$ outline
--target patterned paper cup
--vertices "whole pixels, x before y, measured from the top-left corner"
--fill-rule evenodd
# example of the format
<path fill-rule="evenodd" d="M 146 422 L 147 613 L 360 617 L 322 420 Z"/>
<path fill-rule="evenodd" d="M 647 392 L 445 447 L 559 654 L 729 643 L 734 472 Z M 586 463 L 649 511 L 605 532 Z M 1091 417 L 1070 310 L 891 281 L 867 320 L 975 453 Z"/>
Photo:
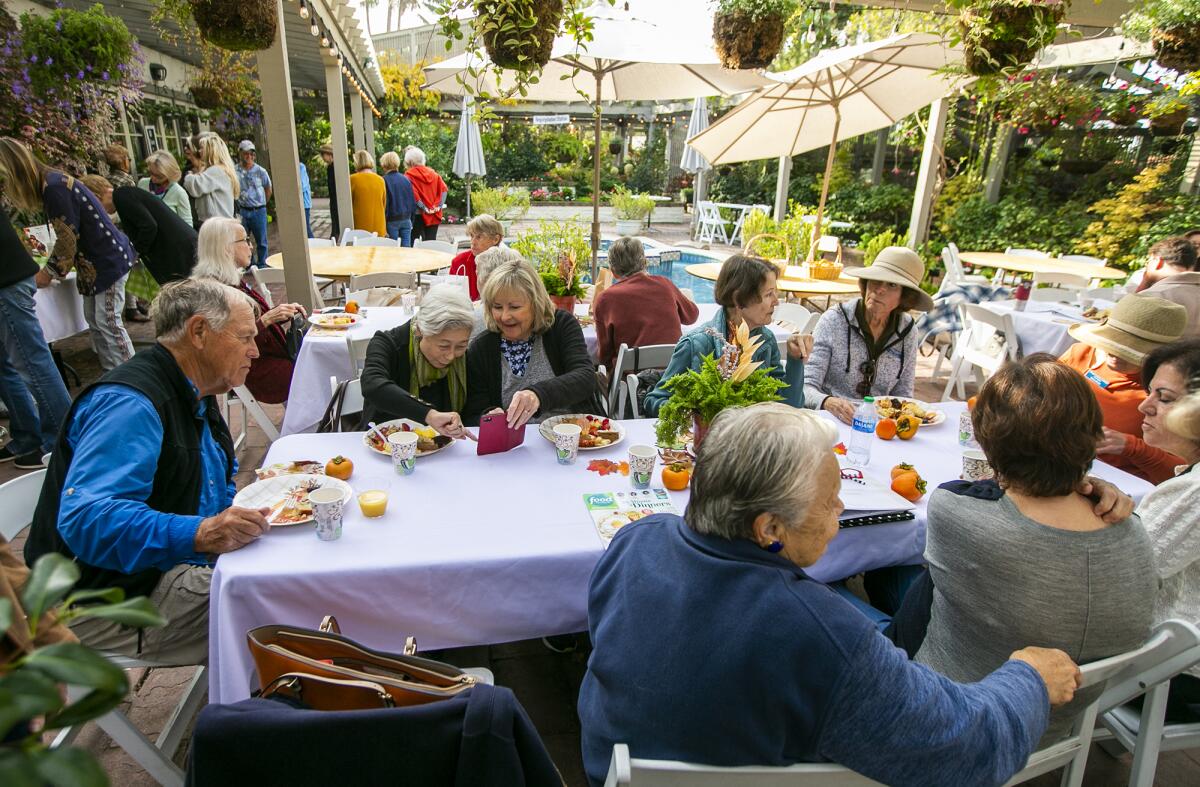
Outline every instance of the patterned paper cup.
<path fill-rule="evenodd" d="M 339 539 L 342 533 L 344 497 L 343 490 L 331 486 L 317 489 L 309 494 L 309 499 L 313 507 L 317 538 L 323 541 L 333 541 Z"/>
<path fill-rule="evenodd" d="M 980 450 L 971 449 L 963 452 L 963 460 L 962 480 L 975 482 L 994 478 L 994 472 L 984 453 Z"/>
<path fill-rule="evenodd" d="M 961 446 L 971 449 L 979 449 L 979 445 L 974 436 L 973 429 L 973 424 L 970 411 L 964 411 L 959 415 L 958 436 L 958 441 Z"/>
<path fill-rule="evenodd" d="M 647 489 L 650 485 L 657 457 L 657 451 L 653 446 L 641 445 L 634 445 L 629 448 L 628 457 L 630 472 L 630 480 L 634 489 Z"/>
<path fill-rule="evenodd" d="M 418 441 L 419 437 L 415 432 L 393 432 L 387 437 L 395 470 L 398 475 L 411 475 L 415 468 Z"/>
<path fill-rule="evenodd" d="M 581 431 L 581 427 L 576 424 L 564 424 L 553 426 L 557 460 L 560 465 L 570 465 L 575 463 L 578 454 Z"/>

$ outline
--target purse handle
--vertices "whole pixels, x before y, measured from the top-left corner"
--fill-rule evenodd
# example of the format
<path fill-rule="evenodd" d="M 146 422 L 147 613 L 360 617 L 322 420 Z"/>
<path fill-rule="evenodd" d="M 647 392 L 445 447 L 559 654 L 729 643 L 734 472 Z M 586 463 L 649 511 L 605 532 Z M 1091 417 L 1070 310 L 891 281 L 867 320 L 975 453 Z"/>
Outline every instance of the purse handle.
<path fill-rule="evenodd" d="M 341 634 L 340 627 L 334 615 L 326 615 L 322 620 L 318 630 L 325 633 Z M 408 656 L 413 656 L 417 655 L 417 643 L 414 636 L 410 636 L 406 638 L 404 647 L 402 653 Z"/>
<path fill-rule="evenodd" d="M 380 683 L 362 680 L 339 679 L 307 673 L 289 672 L 277 677 L 255 695 L 263 699 L 269 699 L 276 694 L 282 694 L 303 703 L 304 682 L 309 681 L 321 683 L 334 688 L 357 690 L 373 695 L 378 698 L 381 708 L 395 708 L 394 698 Z"/>

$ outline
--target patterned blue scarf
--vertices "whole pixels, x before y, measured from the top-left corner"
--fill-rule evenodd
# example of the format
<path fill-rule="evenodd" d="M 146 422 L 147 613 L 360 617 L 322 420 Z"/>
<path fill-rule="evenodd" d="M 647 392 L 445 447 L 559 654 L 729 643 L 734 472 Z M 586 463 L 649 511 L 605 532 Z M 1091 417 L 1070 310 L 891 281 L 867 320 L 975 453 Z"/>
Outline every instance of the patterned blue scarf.
<path fill-rule="evenodd" d="M 517 377 L 523 377 L 532 355 L 533 338 L 519 342 L 509 341 L 501 336 L 500 343 L 502 355 L 507 361 L 512 374 Z"/>

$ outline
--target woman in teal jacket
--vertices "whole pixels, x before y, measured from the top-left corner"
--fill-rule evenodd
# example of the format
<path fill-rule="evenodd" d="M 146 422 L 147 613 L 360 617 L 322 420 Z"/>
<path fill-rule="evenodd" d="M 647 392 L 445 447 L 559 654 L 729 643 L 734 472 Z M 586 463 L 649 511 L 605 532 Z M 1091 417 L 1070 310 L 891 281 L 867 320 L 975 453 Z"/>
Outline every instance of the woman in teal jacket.
<path fill-rule="evenodd" d="M 715 300 L 721 307 L 710 321 L 680 338 L 661 380 L 645 397 L 644 411 L 653 418 L 671 396 L 664 386 L 669 379 L 689 369 L 699 370 L 705 355 L 720 356 L 724 343 L 732 342 L 737 326 L 744 320 L 752 336 L 763 339 L 753 358 L 772 376 L 788 384 L 780 392 L 785 402 L 797 408 L 804 406 L 804 362 L 812 348 L 812 337 L 793 334 L 788 341 L 788 363 L 783 367 L 776 337 L 769 328 L 779 298 L 776 289 L 777 268 L 762 259 L 738 254 L 731 256 L 724 263 L 714 289 Z"/>

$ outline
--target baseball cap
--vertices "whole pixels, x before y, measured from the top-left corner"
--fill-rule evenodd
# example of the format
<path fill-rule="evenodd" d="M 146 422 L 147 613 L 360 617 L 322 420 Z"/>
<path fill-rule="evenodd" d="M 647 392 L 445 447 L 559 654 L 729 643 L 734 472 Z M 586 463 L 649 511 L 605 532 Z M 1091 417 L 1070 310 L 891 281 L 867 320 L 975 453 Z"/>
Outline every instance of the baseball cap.
<path fill-rule="evenodd" d="M 238 148 L 239 152 L 250 151 L 255 151 L 255 146 L 252 141 L 247 139 L 240 142 Z"/>

